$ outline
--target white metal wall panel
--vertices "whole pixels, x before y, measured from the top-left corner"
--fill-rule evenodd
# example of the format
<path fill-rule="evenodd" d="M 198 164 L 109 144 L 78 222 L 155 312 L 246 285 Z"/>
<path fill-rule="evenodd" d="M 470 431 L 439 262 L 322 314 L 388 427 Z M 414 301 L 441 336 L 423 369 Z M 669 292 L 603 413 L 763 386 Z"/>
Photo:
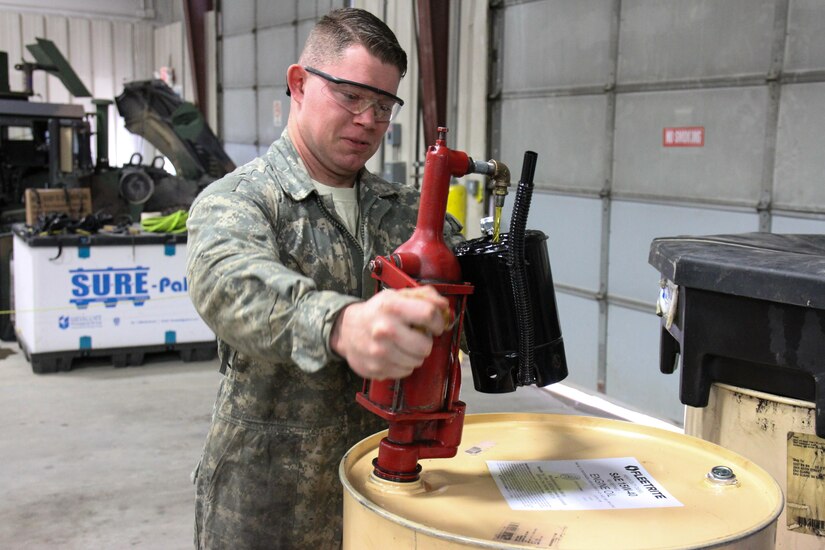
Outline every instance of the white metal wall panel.
<path fill-rule="evenodd" d="M 136 24 L 132 26 L 132 33 L 133 41 L 131 45 L 126 42 L 118 46 L 118 50 L 123 50 L 126 46 L 133 48 L 128 50 L 133 56 L 133 65 L 134 69 L 131 78 L 135 80 L 147 79 L 153 77 L 154 65 L 153 66 L 154 50 L 154 28 L 149 25 L 138 25 Z"/>
<path fill-rule="evenodd" d="M 133 32 L 132 24 L 124 22 L 113 22 L 112 26 L 117 45 L 112 49 L 114 79 L 112 83 L 118 96 L 121 92 L 124 84 L 132 79 L 135 72 L 135 64 L 134 53 L 136 41 Z M 112 105 L 109 109 L 110 127 L 114 126 L 110 134 L 110 163 L 119 166 L 127 163 L 132 152 L 139 150 L 139 145 L 142 140 L 127 130 L 122 120 L 118 114 L 116 106 Z"/>
<path fill-rule="evenodd" d="M 660 81 L 767 74 L 770 65 L 775 8 L 773 0 L 682 0 L 677 2 L 656 0 L 623 0 L 618 65 L 618 83 Z"/>
<path fill-rule="evenodd" d="M 821 39 L 825 27 L 825 4 L 820 0 L 790 0 L 789 7 L 787 31 L 787 40 L 785 52 L 784 71 L 802 71 L 825 70 L 825 40 Z"/>
<path fill-rule="evenodd" d="M 825 82 L 800 84 L 788 84 L 783 87 L 780 102 L 776 149 L 776 158 L 774 180 L 774 206 L 781 209 L 825 212 L 825 140 L 822 135 L 825 124 Z"/>
<path fill-rule="evenodd" d="M 654 311 L 660 277 L 648 263 L 650 244 L 655 237 L 667 236 L 739 233 L 757 231 L 759 222 L 757 213 L 744 211 L 738 212 L 728 210 L 622 201 L 613 201 L 611 212 L 609 248 L 610 252 L 608 286 L 610 295 L 651 304 L 650 312 Z"/>
<path fill-rule="evenodd" d="M 580 191 L 585 190 L 598 191 L 603 187 L 606 176 L 605 169 L 605 159 L 610 144 L 606 132 L 607 105 L 605 95 L 585 95 L 560 97 L 514 99 L 504 100 L 501 105 L 501 134 L 500 159 L 508 165 L 515 176 L 519 175 L 524 150 L 534 150 L 538 155 L 535 183 L 538 188 L 557 187 L 571 187 Z"/>
<path fill-rule="evenodd" d="M 765 143 L 766 122 L 769 95 L 766 86 L 619 94 L 616 101 L 613 189 L 616 193 L 631 196 L 677 198 L 755 206 L 760 199 Z M 678 147 L 664 147 L 663 130 L 671 127 L 704 127 L 704 146 Z"/>
<path fill-rule="evenodd" d="M 44 17 L 46 33 L 44 36 L 51 40 L 72 65 L 75 68 L 71 58 L 71 49 L 69 43 L 69 27 L 67 18 L 59 16 L 48 16 Z M 50 75 L 46 76 L 48 101 L 56 103 L 77 103 L 77 101 L 73 101 L 71 95 L 64 85 L 56 76 Z M 81 77 L 81 80 L 91 92 L 91 83 Z M 27 57 L 31 58 L 30 53 L 26 49 Z"/>
<path fill-rule="evenodd" d="M 115 75 L 114 56 L 113 26 L 110 22 L 100 21 L 91 21 L 91 29 L 89 47 L 89 51 L 93 69 L 90 89 L 95 97 L 111 98 L 120 93 L 122 89 L 112 76 Z"/>
<path fill-rule="evenodd" d="M 678 398 L 680 373 L 665 375 L 660 372 L 658 352 L 660 333 L 660 319 L 656 315 L 610 305 L 608 309 L 608 325 L 609 345 L 607 349 L 607 377 L 610 395 L 632 408 L 658 417 L 676 424 L 682 424 L 684 408 Z"/>
<path fill-rule="evenodd" d="M 150 1 L 142 0 L 108 0 L 104 2 L 100 0 L 0 0 L 0 9 L 12 10 L 17 9 L 34 12 L 41 12 L 56 11 L 56 7 L 59 6 L 60 11 L 69 15 L 85 17 L 95 16 L 101 19 L 126 19 L 133 20 L 139 18 L 153 17 L 152 11 L 167 11 L 162 9 L 172 2 L 159 2 L 155 0 Z"/>
<path fill-rule="evenodd" d="M 91 26 L 91 20 L 72 18 L 68 20 L 69 35 L 68 40 L 68 48 L 64 55 L 69 61 L 80 79 L 93 95 L 93 78 L 94 74 L 93 69 L 94 61 L 92 57 Z M 87 111 L 91 110 L 91 100 L 81 98 L 74 101 L 76 103 L 82 103 L 86 107 Z"/>
<path fill-rule="evenodd" d="M 5 51 L 8 55 L 9 84 L 11 89 L 18 92 L 24 88 L 24 80 L 23 73 L 14 70 L 14 65 L 22 60 L 22 48 L 20 14 L 15 13 L 0 11 L 0 51 Z"/>
<path fill-rule="evenodd" d="M 92 80 L 89 85 L 94 98 L 114 98 L 122 92 L 122 86 L 115 80 L 116 70 L 114 64 L 114 56 L 113 23 L 105 21 L 91 21 L 90 45 L 91 55 L 93 65 Z M 108 112 L 107 131 L 110 153 L 116 154 L 118 143 L 118 136 L 117 127 L 119 118 L 116 106 L 111 105 Z M 98 122 L 95 118 L 94 127 L 98 132 Z"/>
<path fill-rule="evenodd" d="M 125 82 L 151 78 L 154 65 L 153 24 L 149 22 L 96 19 L 92 17 L 52 15 L 0 11 L 0 50 L 9 53 L 11 89 L 22 92 L 24 85 L 22 73 L 13 69 L 13 65 L 23 60 L 34 61 L 25 46 L 36 42 L 35 38 L 46 38 L 53 41 L 94 97 L 113 100 L 120 93 Z M 128 132 L 113 105 L 109 112 L 109 146 L 110 162 L 115 165 L 126 164 L 133 152 L 141 152 L 146 158 L 154 155 L 154 148 L 144 140 Z M 38 70 L 34 75 L 35 101 L 81 104 L 88 113 L 94 111 L 90 98 L 73 98 L 60 80 Z M 94 138 L 91 144 L 94 152 L 96 144 Z"/>
<path fill-rule="evenodd" d="M 587 390 L 591 390 L 596 387 L 598 378 L 597 368 L 598 364 L 599 334 L 599 304 L 593 300 L 558 292 L 556 298 L 558 311 L 568 368 L 568 376 L 563 383 L 574 385 Z M 554 268 L 559 263 L 552 260 Z"/>
<path fill-rule="evenodd" d="M 36 43 L 36 37 L 46 37 L 44 20 L 42 16 L 24 13 L 21 16 L 21 37 L 22 41 L 20 49 L 21 55 L 28 60 L 33 61 L 33 59 L 25 48 L 25 45 Z M 33 87 L 36 93 L 40 94 L 44 101 L 50 101 L 48 95 L 47 74 L 43 71 L 36 71 L 33 76 Z"/>
<path fill-rule="evenodd" d="M 118 83 L 122 84 L 127 81 L 151 79 L 154 75 L 155 30 L 153 26 L 140 24 L 132 25 L 131 41 L 124 39 L 124 35 L 116 34 L 119 38 L 117 48 L 121 56 L 131 55 L 133 60 L 133 69 L 131 73 L 119 73 Z M 118 119 L 118 136 L 125 138 L 117 140 L 118 146 L 115 152 L 110 151 L 110 158 L 117 160 L 118 165 L 126 164 L 134 152 L 140 152 L 146 158 L 153 157 L 156 153 L 156 149 L 143 138 L 126 130 L 123 120 L 117 112 L 116 106 L 112 105 L 109 115 Z M 167 166 L 167 170 L 171 168 Z"/>
<path fill-rule="evenodd" d="M 507 9 L 504 18 L 504 39 L 507 44 L 503 57 L 503 90 L 507 92 L 515 90 L 522 91 L 552 87 L 603 84 L 607 83 L 611 65 L 608 53 L 610 24 L 613 17 L 611 4 L 602 0 L 552 0 L 548 2 L 529 2 L 515 5 Z"/>

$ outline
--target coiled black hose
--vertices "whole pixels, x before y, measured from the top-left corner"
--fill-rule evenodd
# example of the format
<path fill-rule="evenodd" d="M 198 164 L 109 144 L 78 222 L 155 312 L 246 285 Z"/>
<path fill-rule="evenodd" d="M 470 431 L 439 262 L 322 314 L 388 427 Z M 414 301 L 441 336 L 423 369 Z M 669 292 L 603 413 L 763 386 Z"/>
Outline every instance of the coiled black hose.
<path fill-rule="evenodd" d="M 525 253 L 526 223 L 532 197 L 534 176 L 537 158 L 537 154 L 532 151 L 525 151 L 522 172 L 515 198 L 509 233 L 509 258 L 512 286 L 519 332 L 519 358 L 517 380 L 519 386 L 530 385 L 536 381 L 533 367 L 534 359 L 534 325 L 527 279 Z"/>

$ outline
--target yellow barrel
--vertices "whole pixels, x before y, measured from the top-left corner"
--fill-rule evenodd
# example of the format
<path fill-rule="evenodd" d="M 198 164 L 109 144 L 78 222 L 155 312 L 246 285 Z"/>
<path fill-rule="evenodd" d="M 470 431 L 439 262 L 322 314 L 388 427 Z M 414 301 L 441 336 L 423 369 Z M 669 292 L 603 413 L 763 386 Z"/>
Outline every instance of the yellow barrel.
<path fill-rule="evenodd" d="M 535 414 L 483 414 L 466 416 L 462 443 L 454 459 L 421 460 L 421 480 L 413 484 L 390 483 L 373 477 L 371 464 L 384 432 L 370 437 L 353 446 L 341 461 L 339 474 L 344 487 L 344 548 L 352 550 L 385 549 L 521 548 L 580 549 L 647 549 L 740 548 L 753 550 L 772 549 L 783 498 L 778 484 L 763 470 L 737 454 L 700 439 L 621 421 L 589 417 Z"/>
<path fill-rule="evenodd" d="M 785 496 L 785 507 L 778 521 L 776 550 L 825 550 L 825 439 L 815 436 L 815 403 L 788 398 L 725 384 L 714 384 L 711 389 L 708 406 L 702 408 L 686 407 L 685 433 L 710 441 L 745 456 L 764 469 L 778 481 Z"/>
<path fill-rule="evenodd" d="M 466 196 L 467 195 L 466 188 L 461 184 L 452 184 L 449 188 L 447 207 L 447 212 L 454 216 L 463 226 L 466 226 L 466 213 L 467 209 L 466 202 L 467 201 Z"/>

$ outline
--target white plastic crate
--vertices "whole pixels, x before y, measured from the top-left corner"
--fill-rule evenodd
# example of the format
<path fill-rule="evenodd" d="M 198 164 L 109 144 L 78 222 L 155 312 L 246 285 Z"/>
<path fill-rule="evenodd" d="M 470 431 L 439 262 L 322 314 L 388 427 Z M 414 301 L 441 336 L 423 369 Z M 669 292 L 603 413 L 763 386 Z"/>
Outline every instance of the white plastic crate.
<path fill-rule="evenodd" d="M 215 341 L 215 336 L 198 315 L 189 298 L 185 275 L 186 253 L 185 236 L 166 235 L 29 237 L 21 228 L 15 228 L 13 258 L 15 330 L 18 341 L 28 355 L 59 352 L 88 352 L 96 350 L 166 346 L 173 350 L 179 344 Z"/>

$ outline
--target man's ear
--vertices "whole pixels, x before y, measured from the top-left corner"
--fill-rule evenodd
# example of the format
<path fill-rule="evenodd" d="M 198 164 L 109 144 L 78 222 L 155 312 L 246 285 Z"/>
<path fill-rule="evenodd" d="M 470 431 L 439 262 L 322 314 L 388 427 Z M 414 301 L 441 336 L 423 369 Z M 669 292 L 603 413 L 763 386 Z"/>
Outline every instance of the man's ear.
<path fill-rule="evenodd" d="M 287 68 L 287 84 L 290 96 L 300 103 L 303 99 L 304 93 L 304 88 L 307 77 L 307 74 L 301 65 L 293 64 Z"/>

